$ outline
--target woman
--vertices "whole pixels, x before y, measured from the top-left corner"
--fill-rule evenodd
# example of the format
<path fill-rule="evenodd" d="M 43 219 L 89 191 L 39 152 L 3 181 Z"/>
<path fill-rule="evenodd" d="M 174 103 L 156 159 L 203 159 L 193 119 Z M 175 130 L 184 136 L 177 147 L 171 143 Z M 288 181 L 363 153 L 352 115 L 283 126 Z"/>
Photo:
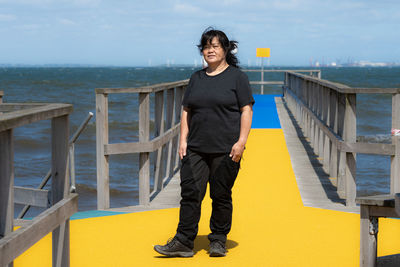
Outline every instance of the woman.
<path fill-rule="evenodd" d="M 226 250 L 225 245 L 227 237 L 231 227 L 232 215 L 232 205 L 231 190 L 238 173 L 240 162 L 251 126 L 253 98 L 247 76 L 238 67 L 238 61 L 232 51 L 237 49 L 237 41 L 230 41 L 225 34 L 221 31 L 208 28 L 202 35 L 200 43 L 198 47 L 208 66 L 192 75 L 182 103 L 183 109 L 181 125 L 179 153 L 181 160 L 181 189 L 180 216 L 176 236 L 164 246 L 157 245 L 153 248 L 161 254 L 169 256 L 190 257 L 194 255 L 193 248 L 194 240 L 197 234 L 201 210 L 201 203 L 204 197 L 208 182 L 210 186 L 210 196 L 212 200 L 212 214 L 210 220 L 211 234 L 207 237 L 210 241 L 209 256 L 225 256 Z"/>

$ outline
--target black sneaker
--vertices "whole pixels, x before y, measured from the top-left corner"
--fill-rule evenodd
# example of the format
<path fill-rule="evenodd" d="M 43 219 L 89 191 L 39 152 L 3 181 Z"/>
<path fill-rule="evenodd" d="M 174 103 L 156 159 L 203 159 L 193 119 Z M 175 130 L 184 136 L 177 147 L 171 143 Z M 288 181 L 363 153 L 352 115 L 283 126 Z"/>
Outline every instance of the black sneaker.
<path fill-rule="evenodd" d="M 154 250 L 163 255 L 165 255 L 171 257 L 192 257 L 194 254 L 193 250 L 183 244 L 175 237 L 169 240 L 168 240 L 166 245 L 162 246 L 160 245 L 156 245 L 154 246 Z"/>
<path fill-rule="evenodd" d="M 220 241 L 213 241 L 210 243 L 209 256 L 212 257 L 222 257 L 226 256 L 226 251 L 225 244 L 224 244 Z"/>

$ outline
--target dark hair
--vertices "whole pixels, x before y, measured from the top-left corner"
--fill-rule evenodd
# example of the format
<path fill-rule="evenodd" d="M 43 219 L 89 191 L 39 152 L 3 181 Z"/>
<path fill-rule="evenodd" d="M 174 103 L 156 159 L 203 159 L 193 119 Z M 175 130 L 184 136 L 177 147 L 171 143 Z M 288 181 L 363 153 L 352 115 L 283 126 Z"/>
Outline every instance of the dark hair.
<path fill-rule="evenodd" d="M 238 42 L 233 40 L 230 41 L 224 32 L 217 30 L 212 27 L 208 27 L 203 33 L 200 40 L 200 44 L 198 45 L 197 45 L 200 51 L 200 53 L 202 53 L 205 46 L 210 43 L 214 37 L 217 37 L 222 47 L 226 54 L 226 60 L 229 65 L 239 68 L 238 67 L 239 62 L 235 54 L 232 53 L 233 50 L 237 48 L 237 46 Z"/>

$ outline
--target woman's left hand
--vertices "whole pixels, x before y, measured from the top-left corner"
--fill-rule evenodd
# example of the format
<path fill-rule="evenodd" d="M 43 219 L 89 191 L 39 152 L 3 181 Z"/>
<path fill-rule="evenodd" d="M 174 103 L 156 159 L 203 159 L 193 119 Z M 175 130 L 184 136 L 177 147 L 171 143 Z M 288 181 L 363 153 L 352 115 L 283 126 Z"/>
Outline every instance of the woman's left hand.
<path fill-rule="evenodd" d="M 236 142 L 232 147 L 231 151 L 229 156 L 231 157 L 233 161 L 238 162 L 239 162 L 240 158 L 241 158 L 245 148 L 245 145 L 239 142 Z"/>

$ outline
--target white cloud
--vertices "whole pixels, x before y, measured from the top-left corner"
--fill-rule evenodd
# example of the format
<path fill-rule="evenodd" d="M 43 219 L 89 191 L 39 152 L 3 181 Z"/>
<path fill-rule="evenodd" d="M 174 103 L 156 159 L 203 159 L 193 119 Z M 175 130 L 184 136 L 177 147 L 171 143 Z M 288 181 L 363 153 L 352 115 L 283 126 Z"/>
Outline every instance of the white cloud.
<path fill-rule="evenodd" d="M 175 4 L 174 8 L 173 8 L 175 12 L 186 14 L 199 13 L 203 11 L 201 9 L 197 7 L 186 3 L 182 4 L 183 3 L 177 3 L 179 4 Z"/>
<path fill-rule="evenodd" d="M 276 0 L 271 3 L 271 6 L 276 9 L 284 10 L 288 10 L 297 9 L 300 5 L 300 1 L 298 0 L 290 0 L 284 1 Z"/>
<path fill-rule="evenodd" d="M 20 25 L 15 27 L 15 28 L 23 30 L 27 30 L 29 31 L 36 30 L 42 27 L 41 25 L 37 24 L 23 24 L 25 25 Z"/>
<path fill-rule="evenodd" d="M 63 18 L 59 18 L 61 19 L 58 19 L 59 23 L 63 24 L 64 25 L 75 25 L 77 24 L 73 21 L 68 19 Z"/>
<path fill-rule="evenodd" d="M 0 14 L 0 21 L 11 21 L 16 20 L 16 16 L 11 14 Z"/>

